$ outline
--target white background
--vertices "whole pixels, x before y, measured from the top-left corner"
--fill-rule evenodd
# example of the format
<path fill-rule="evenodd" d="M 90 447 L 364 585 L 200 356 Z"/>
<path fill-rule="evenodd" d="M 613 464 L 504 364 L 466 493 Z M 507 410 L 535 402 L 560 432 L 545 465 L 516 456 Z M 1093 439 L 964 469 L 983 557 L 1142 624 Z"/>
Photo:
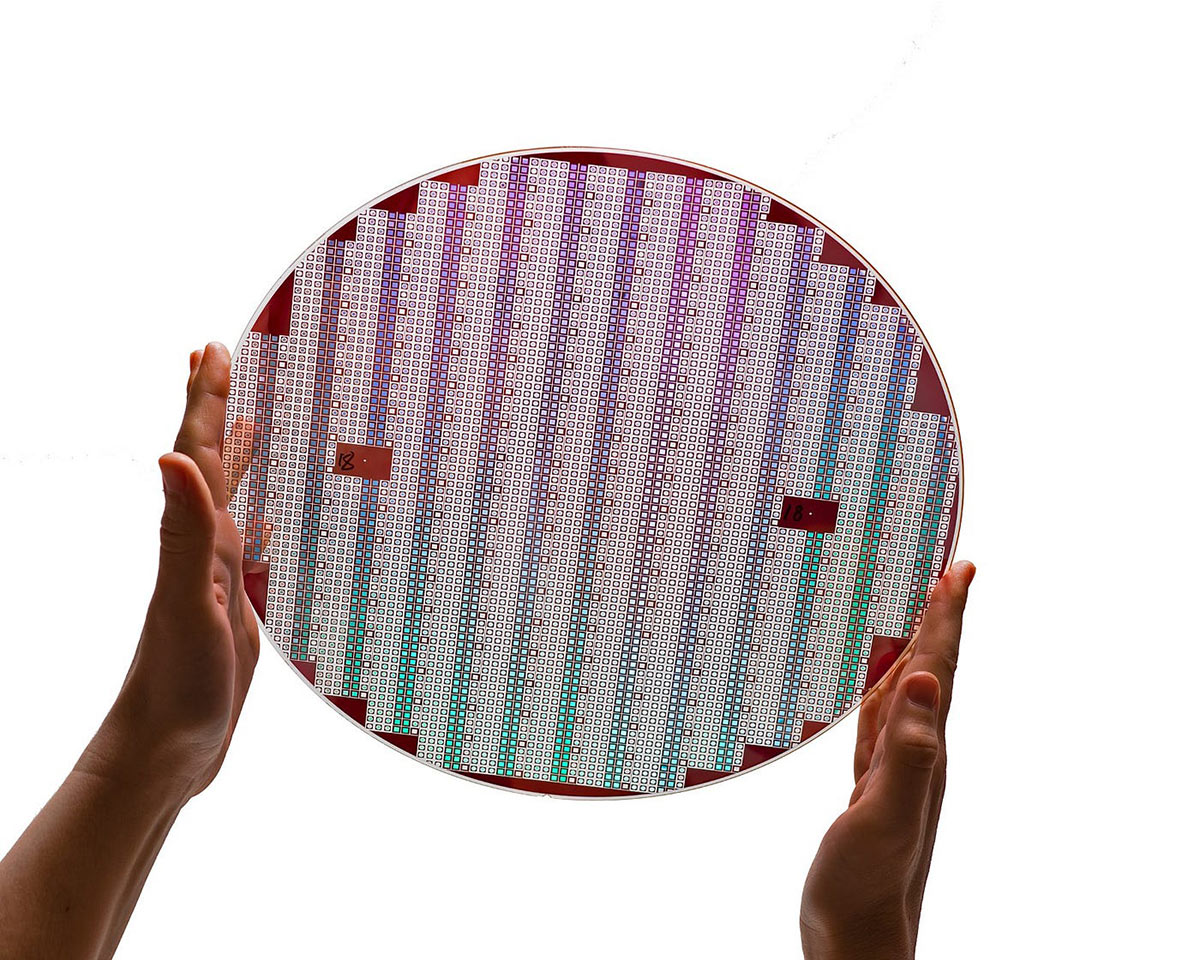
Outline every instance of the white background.
<path fill-rule="evenodd" d="M 428 170 L 493 151 L 562 144 L 633 147 L 695 160 L 756 181 L 814 213 L 867 256 L 912 308 L 947 374 L 965 437 L 965 509 L 958 555 L 978 562 L 951 722 L 949 787 L 921 927 L 923 958 L 1179 956 L 1196 950 L 1188 923 L 1197 891 L 1192 682 L 1197 650 L 1194 482 L 1196 329 L 1195 31 L 1160 4 L 855 2 L 769 4 L 513 3 L 423 5 L 23 4 L 6 12 L 0 45 L 0 279 L 1 283 L 0 850 L 16 837 L 73 763 L 123 678 L 153 581 L 162 490 L 155 457 L 170 448 L 182 408 L 188 350 L 216 338 L 233 345 L 263 295 L 296 255 L 334 222 L 379 193 Z M 757 773 L 683 795 L 609 803 L 538 799 L 465 783 L 395 754 L 322 705 L 267 646 L 223 774 L 184 811 L 161 854 L 117 956 L 132 958 L 435 956 L 797 957 L 799 896 L 812 852 L 849 794 L 853 720 Z"/>

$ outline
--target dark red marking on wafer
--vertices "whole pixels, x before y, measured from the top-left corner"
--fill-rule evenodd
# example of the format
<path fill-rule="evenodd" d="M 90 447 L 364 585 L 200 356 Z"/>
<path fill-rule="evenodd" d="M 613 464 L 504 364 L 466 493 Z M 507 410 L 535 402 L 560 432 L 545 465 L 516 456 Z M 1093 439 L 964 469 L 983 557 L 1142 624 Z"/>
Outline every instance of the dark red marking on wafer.
<path fill-rule="evenodd" d="M 777 523 L 779 527 L 806 530 L 812 532 L 833 533 L 836 529 L 839 507 L 839 501 L 789 496 L 785 496 Z"/>
<path fill-rule="evenodd" d="M 899 307 L 898 303 L 881 281 L 877 279 L 871 299 L 872 304 L 889 307 Z"/>
<path fill-rule="evenodd" d="M 462 186 L 478 186 L 480 173 L 480 165 L 476 164 L 456 169 L 434 176 L 431 180 Z"/>
<path fill-rule="evenodd" d="M 326 695 L 327 700 L 357 723 L 365 726 L 366 720 L 367 700 L 358 698 L 335 695 Z"/>
<path fill-rule="evenodd" d="M 770 746 L 754 744 L 746 744 L 741 769 L 746 770 L 779 756 L 787 752 L 787 748 L 781 748 Z"/>
<path fill-rule="evenodd" d="M 406 752 L 415 756 L 417 755 L 418 739 L 416 735 L 401 734 L 383 731 L 370 731 L 380 738 Z"/>
<path fill-rule="evenodd" d="M 378 480 L 387 480 L 391 478 L 392 448 L 383 446 L 337 442 L 334 465 L 334 473 Z"/>
<path fill-rule="evenodd" d="M 415 184 L 380 200 L 374 204 L 372 208 L 400 214 L 410 214 L 416 212 L 419 195 L 419 184 Z"/>
<path fill-rule="evenodd" d="M 909 642 L 906 638 L 876 635 L 872 640 L 871 652 L 869 657 L 864 689 L 869 692 L 877 684 L 896 661 Z"/>
<path fill-rule="evenodd" d="M 819 260 L 823 263 L 840 265 L 860 269 L 864 266 L 860 258 L 827 232 L 823 237 L 822 250 Z"/>
<path fill-rule="evenodd" d="M 923 355 L 917 378 L 917 385 L 911 409 L 917 412 L 935 413 L 946 417 L 950 416 L 949 404 L 945 390 L 941 383 L 936 366 L 930 353 L 926 350 Z"/>
<path fill-rule="evenodd" d="M 810 720 L 806 720 L 802 723 L 800 742 L 803 742 L 818 733 L 830 724 L 827 722 Z"/>
<path fill-rule="evenodd" d="M 654 172 L 677 175 L 693 178 L 704 178 L 732 182 L 728 177 L 681 163 L 662 159 L 613 153 L 584 151 L 565 151 L 540 154 L 530 154 L 534 158 L 606 166 L 635 171 Z"/>
<path fill-rule="evenodd" d="M 778 748 L 770 746 L 754 744 L 745 744 L 742 762 L 738 772 L 752 768 L 787 752 L 787 748 Z M 684 786 L 689 787 L 711 782 L 731 775 L 734 771 L 722 771 L 690 767 L 685 770 Z"/>
<path fill-rule="evenodd" d="M 768 222 L 791 224 L 801 228 L 812 228 L 817 229 L 818 225 L 806 218 L 797 211 L 779 200 L 772 197 L 766 218 Z"/>
<path fill-rule="evenodd" d="M 420 183 L 405 188 L 385 197 L 373 204 L 373 208 L 399 214 L 409 214 L 417 212 Z M 463 186 L 478 186 L 481 166 L 475 164 L 429 178 L 436 181 Z"/>
<path fill-rule="evenodd" d="M 293 664 L 309 683 L 315 686 L 317 662 L 308 660 L 291 660 Z"/>
<path fill-rule="evenodd" d="M 458 770 L 455 772 L 467 777 L 495 785 L 528 792 L 579 797 L 618 797 L 639 795 L 637 791 L 622 790 L 587 786 L 583 785 L 480 773 L 470 771 Z"/>
<path fill-rule="evenodd" d="M 286 336 L 290 334 L 290 328 L 294 283 L 294 274 L 290 272 L 272 295 L 256 319 L 251 329 L 253 332 L 276 336 Z"/>
<path fill-rule="evenodd" d="M 733 771 L 719 771 L 701 768 L 695 768 L 689 767 L 685 769 L 684 783 L 684 787 L 691 787 L 711 782 L 729 776 Z"/>
<path fill-rule="evenodd" d="M 347 242 L 356 240 L 358 220 L 356 216 L 340 227 L 329 236 L 326 242 L 331 245 L 338 241 Z"/>

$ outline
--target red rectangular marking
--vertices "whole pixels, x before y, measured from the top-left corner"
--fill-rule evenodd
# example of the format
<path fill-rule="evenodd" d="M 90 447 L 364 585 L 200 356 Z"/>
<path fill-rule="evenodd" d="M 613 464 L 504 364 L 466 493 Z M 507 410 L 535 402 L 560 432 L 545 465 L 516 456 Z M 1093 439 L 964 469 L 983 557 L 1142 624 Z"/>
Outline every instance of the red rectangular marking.
<path fill-rule="evenodd" d="M 813 532 L 830 533 L 835 532 L 839 505 L 838 501 L 789 496 L 785 496 L 777 526 L 786 528 L 807 530 Z"/>
<path fill-rule="evenodd" d="M 356 444 L 337 442 L 334 471 L 339 474 L 357 476 L 369 479 L 382 480 L 390 480 L 391 472 L 392 448 L 365 444 Z"/>

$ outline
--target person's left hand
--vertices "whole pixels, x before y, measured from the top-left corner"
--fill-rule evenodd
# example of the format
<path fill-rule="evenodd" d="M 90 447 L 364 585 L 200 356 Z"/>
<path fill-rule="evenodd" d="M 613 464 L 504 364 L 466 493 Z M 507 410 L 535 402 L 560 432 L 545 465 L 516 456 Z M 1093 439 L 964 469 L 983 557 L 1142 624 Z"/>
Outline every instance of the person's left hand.
<path fill-rule="evenodd" d="M 229 439 L 224 438 L 231 360 L 227 349 L 217 342 L 191 354 L 186 407 L 173 451 L 159 458 L 166 503 L 161 523 L 159 570 L 136 653 L 109 720 L 119 725 L 119 739 L 131 739 L 161 761 L 188 798 L 205 789 L 220 768 L 242 708 L 259 653 L 258 627 L 242 581 L 242 537 L 226 505 L 249 461 L 254 425 L 239 418 Z M 223 442 L 231 444 L 231 471 L 227 477 L 223 465 Z"/>

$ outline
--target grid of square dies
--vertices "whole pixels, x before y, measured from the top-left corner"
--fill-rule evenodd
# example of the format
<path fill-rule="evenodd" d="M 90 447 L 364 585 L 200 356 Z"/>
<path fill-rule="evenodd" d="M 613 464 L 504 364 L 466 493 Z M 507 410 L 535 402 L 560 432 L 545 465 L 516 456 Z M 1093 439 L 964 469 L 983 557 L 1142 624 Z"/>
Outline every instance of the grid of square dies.
<path fill-rule="evenodd" d="M 494 783 L 582 796 L 669 791 L 719 778 L 789 750 L 853 707 L 913 634 L 929 590 L 944 568 L 957 520 L 959 458 L 955 426 L 937 371 L 915 326 L 873 273 L 821 226 L 742 182 L 633 155 L 544 153 L 496 157 L 409 188 L 369 208 L 306 252 L 238 346 L 228 416 L 255 420 L 252 459 L 229 507 L 245 534 L 245 564 L 260 579 L 255 601 L 271 639 L 323 695 L 372 731 L 429 763 Z M 805 503 L 832 501 L 813 513 L 837 523 L 805 523 Z M 781 525 L 784 497 L 797 498 L 796 524 Z"/>

